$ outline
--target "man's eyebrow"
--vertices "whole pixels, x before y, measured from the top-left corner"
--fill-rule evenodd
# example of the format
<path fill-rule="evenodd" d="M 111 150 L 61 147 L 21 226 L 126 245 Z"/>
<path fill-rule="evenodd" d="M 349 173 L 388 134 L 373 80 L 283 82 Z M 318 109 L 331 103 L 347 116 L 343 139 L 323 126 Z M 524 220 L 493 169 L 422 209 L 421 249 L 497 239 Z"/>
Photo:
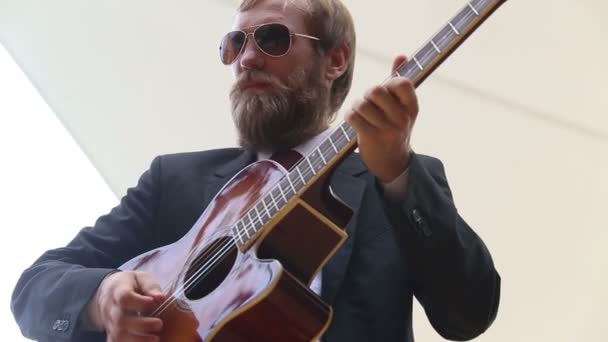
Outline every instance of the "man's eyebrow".
<path fill-rule="evenodd" d="M 250 26 L 248 26 L 240 28 L 242 30 L 246 29 L 257 28 L 257 27 L 269 24 L 279 24 L 287 26 L 287 25 L 279 23 L 279 22 L 275 20 L 276 21 L 270 21 L 254 25 Z"/>

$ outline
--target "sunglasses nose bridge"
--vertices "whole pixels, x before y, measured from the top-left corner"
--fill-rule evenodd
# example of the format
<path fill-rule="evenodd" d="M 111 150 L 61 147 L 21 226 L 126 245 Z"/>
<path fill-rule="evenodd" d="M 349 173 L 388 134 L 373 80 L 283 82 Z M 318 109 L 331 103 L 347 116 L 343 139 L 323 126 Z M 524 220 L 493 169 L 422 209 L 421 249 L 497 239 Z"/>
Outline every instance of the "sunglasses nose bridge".
<path fill-rule="evenodd" d="M 236 56 L 235 61 L 239 60 L 240 65 L 244 67 L 251 68 L 256 68 L 260 67 L 262 62 L 261 58 L 264 53 L 255 40 L 255 31 L 247 33 L 243 31 L 245 35 L 239 54 Z M 249 40 L 252 46 L 248 47 Z"/>
<path fill-rule="evenodd" d="M 248 43 L 251 41 L 251 42 L 256 50 L 261 50 L 257 43 L 256 43 L 254 35 L 255 32 L 249 32 L 249 33 L 242 31 L 243 32 L 245 36 L 244 35 L 243 43 L 240 50 L 239 55 L 242 55 L 246 52 Z M 251 40 L 250 38 L 251 35 Z"/>
<path fill-rule="evenodd" d="M 263 49 L 259 44 L 257 39 L 256 38 L 256 33 L 260 26 L 253 31 L 248 33 L 246 33 L 244 44 L 242 48 L 244 53 L 248 40 L 251 40 L 252 45 L 257 49 L 257 52 L 259 52 L 265 55 L 271 55 Z M 251 36 L 251 39 L 248 38 Z"/>

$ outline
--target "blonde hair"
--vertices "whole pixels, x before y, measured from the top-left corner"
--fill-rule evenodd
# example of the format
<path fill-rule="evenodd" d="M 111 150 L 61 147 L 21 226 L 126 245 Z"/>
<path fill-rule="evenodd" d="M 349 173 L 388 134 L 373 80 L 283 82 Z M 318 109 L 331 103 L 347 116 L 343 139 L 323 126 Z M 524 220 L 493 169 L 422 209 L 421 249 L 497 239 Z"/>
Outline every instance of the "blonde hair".
<path fill-rule="evenodd" d="M 332 49 L 345 45 L 349 51 L 349 58 L 347 68 L 343 74 L 333 82 L 329 102 L 331 112 L 334 113 L 338 110 L 344 101 L 351 87 L 354 70 L 356 39 L 353 20 L 350 13 L 341 0 L 285 0 L 285 6 L 290 4 L 306 13 L 306 20 L 310 31 L 308 34 L 321 38 L 316 46 L 317 52 L 322 56 Z M 253 7 L 263 0 L 239 0 L 238 12 L 243 12 Z"/>

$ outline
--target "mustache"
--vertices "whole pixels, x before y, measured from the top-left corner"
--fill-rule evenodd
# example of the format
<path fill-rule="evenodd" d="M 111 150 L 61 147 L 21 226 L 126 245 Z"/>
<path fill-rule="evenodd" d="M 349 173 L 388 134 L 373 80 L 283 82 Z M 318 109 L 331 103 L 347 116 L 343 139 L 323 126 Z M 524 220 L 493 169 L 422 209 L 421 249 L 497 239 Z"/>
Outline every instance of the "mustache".
<path fill-rule="evenodd" d="M 251 82 L 262 82 L 271 84 L 274 87 L 282 91 L 286 91 L 290 90 L 290 87 L 282 82 L 280 79 L 275 76 L 265 72 L 257 70 L 245 70 L 238 76 L 233 86 L 233 91 L 238 91 L 242 90 L 245 85 Z"/>

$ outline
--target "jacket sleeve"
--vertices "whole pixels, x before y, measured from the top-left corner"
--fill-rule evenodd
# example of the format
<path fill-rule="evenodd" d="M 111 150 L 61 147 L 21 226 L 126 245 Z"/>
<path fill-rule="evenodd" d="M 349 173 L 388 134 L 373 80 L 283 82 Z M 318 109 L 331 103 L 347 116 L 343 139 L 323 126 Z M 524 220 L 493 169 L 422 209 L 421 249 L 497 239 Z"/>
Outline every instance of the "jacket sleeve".
<path fill-rule="evenodd" d="M 159 200 L 160 163 L 158 158 L 152 162 L 151 168 L 142 175 L 136 187 L 129 189 L 118 205 L 106 215 L 99 218 L 93 226 L 82 229 L 72 241 L 65 247 L 47 251 L 30 267 L 24 271 L 17 283 L 12 296 L 11 309 L 24 336 L 41 341 L 84 341 L 103 340 L 100 334 L 85 334 L 78 325 L 81 313 L 105 276 L 128 260 L 150 249 L 155 239 L 155 215 Z"/>
<path fill-rule="evenodd" d="M 414 270 L 414 294 L 423 307 L 434 329 L 446 339 L 462 341 L 471 339 L 483 333 L 494 321 L 498 309 L 500 293 L 500 277 L 494 266 L 490 253 L 481 239 L 460 216 L 455 206 L 442 163 L 437 159 L 426 156 L 413 154 L 409 169 L 409 178 L 405 198 L 400 201 L 391 201 L 385 198 L 385 212 L 395 228 L 395 234 L 403 255 Z"/>

